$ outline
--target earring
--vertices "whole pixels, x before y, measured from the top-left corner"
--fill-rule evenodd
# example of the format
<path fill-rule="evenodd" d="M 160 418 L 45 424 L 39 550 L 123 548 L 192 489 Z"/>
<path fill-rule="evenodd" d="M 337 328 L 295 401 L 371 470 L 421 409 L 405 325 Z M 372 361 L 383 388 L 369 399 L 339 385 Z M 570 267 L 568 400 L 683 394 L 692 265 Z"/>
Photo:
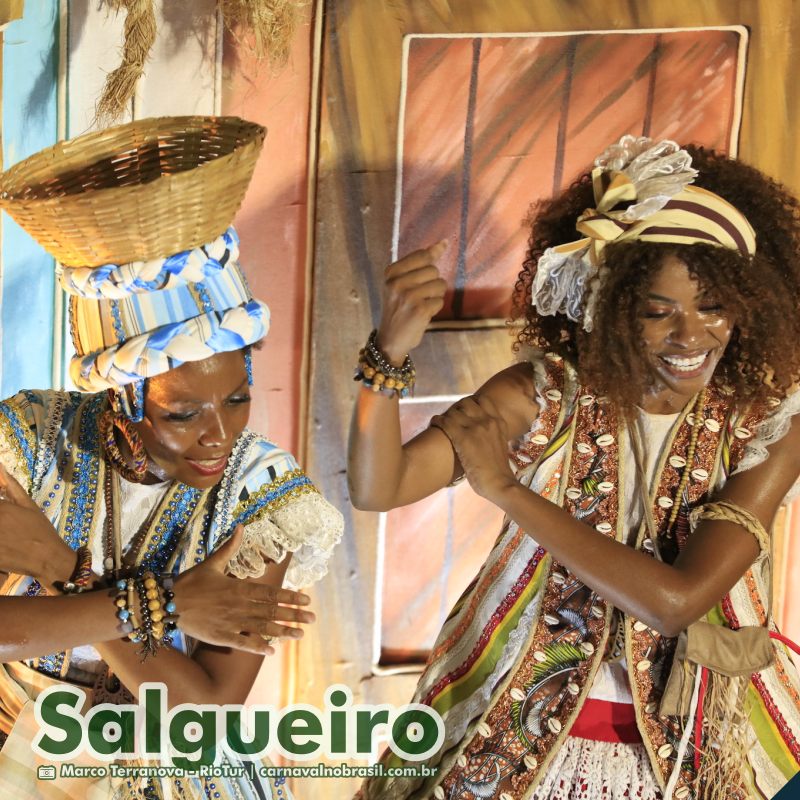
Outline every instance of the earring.
<path fill-rule="evenodd" d="M 113 391 L 111 397 L 112 409 L 119 414 L 122 415 L 132 422 L 141 422 L 144 417 L 144 393 L 145 379 L 140 379 Z"/>
<path fill-rule="evenodd" d="M 126 480 L 136 483 L 141 483 L 144 479 L 147 469 L 147 455 L 141 439 L 129 420 L 124 416 L 109 409 L 102 413 L 98 422 L 98 429 L 105 454 L 109 462 Z M 127 443 L 133 457 L 133 468 L 129 465 L 120 450 L 115 437 L 115 427 Z"/>
<path fill-rule="evenodd" d="M 251 352 L 251 347 L 244 347 L 244 357 L 245 365 L 248 381 L 249 386 L 253 385 L 252 357 Z"/>
<path fill-rule="evenodd" d="M 141 422 L 144 417 L 144 379 L 139 379 L 132 384 L 132 400 L 129 418 L 132 422 Z"/>

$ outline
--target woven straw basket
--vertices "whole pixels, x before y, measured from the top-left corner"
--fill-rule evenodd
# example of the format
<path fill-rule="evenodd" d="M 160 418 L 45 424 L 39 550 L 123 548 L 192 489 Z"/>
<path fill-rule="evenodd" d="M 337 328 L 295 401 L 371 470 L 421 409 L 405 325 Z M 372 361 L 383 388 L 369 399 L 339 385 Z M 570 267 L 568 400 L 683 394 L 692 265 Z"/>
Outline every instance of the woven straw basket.
<path fill-rule="evenodd" d="M 212 241 L 230 225 L 244 197 L 266 133 L 262 126 L 236 118 L 191 116 L 144 119 L 61 142 L 21 162 L 0 175 L 0 204 L 21 226 L 64 265 L 90 267 L 160 258 Z"/>

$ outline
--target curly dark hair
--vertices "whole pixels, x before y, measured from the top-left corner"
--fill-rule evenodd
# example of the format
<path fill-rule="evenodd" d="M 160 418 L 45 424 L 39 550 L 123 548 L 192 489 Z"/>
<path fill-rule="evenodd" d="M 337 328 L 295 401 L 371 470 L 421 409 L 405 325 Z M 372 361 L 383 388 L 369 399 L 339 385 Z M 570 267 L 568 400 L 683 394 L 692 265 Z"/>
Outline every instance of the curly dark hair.
<path fill-rule="evenodd" d="M 672 255 L 685 262 L 690 275 L 731 314 L 735 322 L 732 337 L 714 373 L 714 382 L 732 387 L 738 403 L 764 403 L 768 397 L 784 398 L 800 374 L 800 203 L 786 188 L 749 165 L 691 144 L 686 147 L 699 174 L 693 183 L 723 197 L 744 214 L 756 232 L 757 253 L 749 258 L 734 250 L 700 243 L 687 245 L 630 241 L 608 244 L 602 253 L 607 269 L 598 290 L 592 334 L 562 314 L 539 316 L 531 305 L 531 291 L 538 260 L 546 248 L 577 240 L 576 218 L 594 203 L 590 174 L 584 174 L 560 196 L 535 204 L 529 217 L 530 235 L 525 261 L 514 290 L 514 314 L 525 321 L 517 343 L 557 353 L 575 363 L 582 383 L 605 395 L 621 410 L 631 411 L 652 383 L 643 348 L 641 324 L 650 284 L 667 256 Z"/>

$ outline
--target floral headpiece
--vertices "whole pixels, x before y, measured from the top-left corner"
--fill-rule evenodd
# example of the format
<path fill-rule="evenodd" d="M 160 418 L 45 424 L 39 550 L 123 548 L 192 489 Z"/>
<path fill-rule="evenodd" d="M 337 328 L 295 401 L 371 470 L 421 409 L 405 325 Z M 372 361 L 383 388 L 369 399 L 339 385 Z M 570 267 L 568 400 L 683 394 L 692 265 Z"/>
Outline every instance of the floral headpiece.
<path fill-rule="evenodd" d="M 564 314 L 574 322 L 581 322 L 586 331 L 591 331 L 593 322 L 593 300 L 603 267 L 602 250 L 610 242 L 634 240 L 685 244 L 702 243 L 734 249 L 745 255 L 755 254 L 755 232 L 745 217 L 732 205 L 716 194 L 691 185 L 698 173 L 691 165 L 691 156 L 674 142 L 666 140 L 654 144 L 650 138 L 626 135 L 596 159 L 592 175 L 595 208 L 585 210 L 578 219 L 576 228 L 585 238 L 545 250 L 538 263 L 532 290 L 532 304 L 540 315 Z M 583 309 L 583 300 L 588 286 L 590 294 Z"/>

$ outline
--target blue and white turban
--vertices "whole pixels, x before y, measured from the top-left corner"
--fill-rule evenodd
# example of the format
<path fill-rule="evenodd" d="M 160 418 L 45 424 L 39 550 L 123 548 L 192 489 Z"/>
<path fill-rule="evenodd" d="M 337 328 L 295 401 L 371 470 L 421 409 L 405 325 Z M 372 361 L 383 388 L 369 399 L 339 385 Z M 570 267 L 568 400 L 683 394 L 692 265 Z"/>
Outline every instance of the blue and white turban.
<path fill-rule="evenodd" d="M 239 240 L 233 228 L 229 229 L 211 243 L 161 259 L 96 267 L 61 267 L 59 274 L 61 285 L 70 296 L 70 326 L 76 354 L 70 365 L 70 377 L 79 389 L 93 392 L 135 384 L 188 362 L 202 360 L 217 353 L 241 349 L 258 341 L 266 335 L 269 327 L 269 310 L 266 304 L 253 298 L 244 275 L 238 264 Z"/>

